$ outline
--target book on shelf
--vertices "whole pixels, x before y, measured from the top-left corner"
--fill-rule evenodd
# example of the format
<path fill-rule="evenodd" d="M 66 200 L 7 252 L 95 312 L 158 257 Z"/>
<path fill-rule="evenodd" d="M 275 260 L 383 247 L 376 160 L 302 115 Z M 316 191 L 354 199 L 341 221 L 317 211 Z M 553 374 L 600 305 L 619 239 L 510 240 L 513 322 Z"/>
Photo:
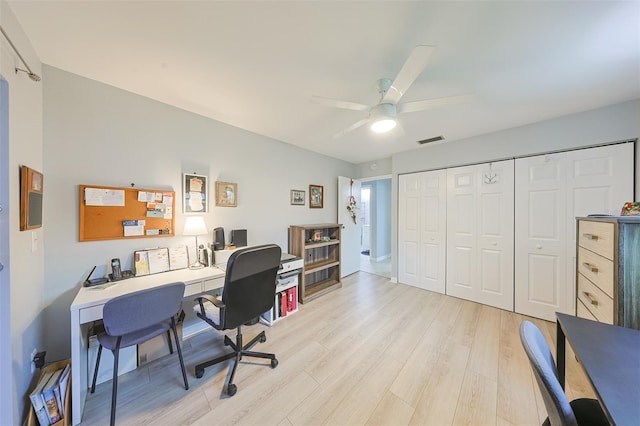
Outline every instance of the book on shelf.
<path fill-rule="evenodd" d="M 287 308 L 289 312 L 294 311 L 297 309 L 297 289 L 296 287 L 292 287 L 286 290 L 287 296 Z"/>
<path fill-rule="evenodd" d="M 286 291 L 284 291 L 280 293 L 280 303 L 281 313 L 281 317 L 285 317 L 287 314 L 287 300 Z"/>
<path fill-rule="evenodd" d="M 70 365 L 71 364 L 67 363 L 60 376 L 57 388 L 58 393 L 59 397 L 59 404 L 58 406 L 60 411 L 61 417 L 65 417 L 65 403 L 67 391 L 67 386 L 70 376 Z"/>
<path fill-rule="evenodd" d="M 60 413 L 56 399 L 54 390 L 58 385 L 60 376 L 63 370 L 64 369 L 55 370 L 42 390 L 42 398 L 45 405 L 48 418 L 50 424 L 54 424 L 61 419 Z"/>
<path fill-rule="evenodd" d="M 42 391 L 44 387 L 52 376 L 53 372 L 48 372 L 42 374 L 39 381 L 33 391 L 31 392 L 30 397 L 31 402 L 40 426 L 49 426 L 49 419 L 47 415 L 46 408 L 44 401 L 42 397 Z"/>

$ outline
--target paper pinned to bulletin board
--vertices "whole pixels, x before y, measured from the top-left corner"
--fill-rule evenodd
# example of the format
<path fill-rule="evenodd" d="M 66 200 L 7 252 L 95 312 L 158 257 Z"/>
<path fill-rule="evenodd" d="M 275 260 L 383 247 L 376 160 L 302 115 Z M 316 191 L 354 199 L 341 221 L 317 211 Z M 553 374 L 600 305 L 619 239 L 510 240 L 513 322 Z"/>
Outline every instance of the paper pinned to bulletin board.
<path fill-rule="evenodd" d="M 122 188 L 93 185 L 79 185 L 79 241 L 93 241 L 132 238 L 175 236 L 175 192 L 166 190 L 155 190 L 135 188 Z"/>

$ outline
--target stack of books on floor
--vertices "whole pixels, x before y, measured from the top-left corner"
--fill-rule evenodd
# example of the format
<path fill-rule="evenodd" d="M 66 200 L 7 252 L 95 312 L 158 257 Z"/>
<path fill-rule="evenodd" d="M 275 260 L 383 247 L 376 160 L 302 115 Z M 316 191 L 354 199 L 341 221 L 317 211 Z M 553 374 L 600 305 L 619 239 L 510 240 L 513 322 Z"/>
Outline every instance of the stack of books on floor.
<path fill-rule="evenodd" d="M 62 361 L 49 366 L 45 367 L 36 386 L 30 395 L 31 402 L 35 416 L 30 416 L 29 421 L 29 425 L 35 425 L 46 426 L 53 425 L 62 421 L 71 414 L 67 413 L 68 407 L 66 403 L 68 397 L 70 374 L 70 363 L 67 361 Z M 66 424 L 69 422 L 64 422 L 60 424 Z"/>

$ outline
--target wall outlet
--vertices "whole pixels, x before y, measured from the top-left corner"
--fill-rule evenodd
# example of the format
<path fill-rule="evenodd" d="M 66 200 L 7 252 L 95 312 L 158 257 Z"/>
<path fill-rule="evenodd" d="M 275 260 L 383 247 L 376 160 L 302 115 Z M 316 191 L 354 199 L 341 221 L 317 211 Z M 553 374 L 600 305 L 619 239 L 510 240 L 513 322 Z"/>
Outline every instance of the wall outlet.
<path fill-rule="evenodd" d="M 29 361 L 31 365 L 31 371 L 32 375 L 34 373 L 36 368 L 35 363 L 35 358 L 37 353 L 37 349 L 34 348 L 31 353 L 30 356 Z"/>

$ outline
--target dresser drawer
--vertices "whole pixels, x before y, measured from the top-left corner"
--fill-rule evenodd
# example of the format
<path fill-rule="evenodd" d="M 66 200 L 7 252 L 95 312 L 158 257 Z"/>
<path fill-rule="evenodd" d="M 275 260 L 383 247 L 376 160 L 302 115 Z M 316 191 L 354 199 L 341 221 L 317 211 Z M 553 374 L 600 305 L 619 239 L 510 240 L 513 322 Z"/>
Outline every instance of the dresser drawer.
<path fill-rule="evenodd" d="M 614 224 L 605 222 L 594 222 L 586 220 L 579 221 L 578 238 L 578 245 L 607 258 L 613 260 L 614 248 Z"/>
<path fill-rule="evenodd" d="M 593 314 L 599 321 L 604 323 L 613 324 L 613 299 L 605 294 L 605 293 L 583 276 L 578 273 L 578 298 Z"/>
<path fill-rule="evenodd" d="M 577 305 L 577 316 L 581 318 L 589 319 L 590 320 L 597 321 L 597 319 L 580 300 L 578 300 Z"/>
<path fill-rule="evenodd" d="M 594 253 L 579 246 L 578 253 L 578 257 L 577 266 L 578 272 L 595 284 L 610 297 L 613 298 L 614 294 L 613 290 L 614 274 L 614 270 L 613 261 Z"/>

